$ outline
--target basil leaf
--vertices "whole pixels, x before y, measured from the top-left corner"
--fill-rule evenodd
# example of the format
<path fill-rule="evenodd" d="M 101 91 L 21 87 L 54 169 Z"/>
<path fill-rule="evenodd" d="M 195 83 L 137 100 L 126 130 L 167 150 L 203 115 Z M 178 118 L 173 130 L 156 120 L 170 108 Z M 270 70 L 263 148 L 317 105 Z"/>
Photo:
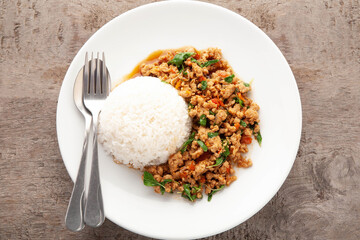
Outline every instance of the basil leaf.
<path fill-rule="evenodd" d="M 208 148 L 205 144 L 205 142 L 204 144 L 201 140 L 197 140 L 197 142 L 201 148 L 202 148 L 204 152 L 207 152 Z"/>
<path fill-rule="evenodd" d="M 248 83 L 243 82 L 243 83 L 245 87 L 249 87 L 251 85 Z"/>
<path fill-rule="evenodd" d="M 196 193 L 200 191 L 202 188 L 201 183 L 197 188 L 196 186 L 192 187 L 192 193 Z M 195 190 L 195 191 L 194 192 L 194 190 Z"/>
<path fill-rule="evenodd" d="M 188 104 L 191 110 L 193 107 L 194 109 L 194 105 L 190 103 Z"/>
<path fill-rule="evenodd" d="M 222 154 L 222 156 L 226 159 L 230 154 L 230 153 L 229 149 L 227 145 L 225 145 L 224 148 L 225 150 Z"/>
<path fill-rule="evenodd" d="M 206 62 L 201 65 L 201 67 L 207 67 L 213 64 L 218 62 L 220 60 L 217 59 L 213 59 L 215 60 L 211 60 Z"/>
<path fill-rule="evenodd" d="M 224 79 L 227 83 L 232 83 L 234 76 L 234 74 L 233 74 L 229 76 Z"/>
<path fill-rule="evenodd" d="M 209 114 L 212 115 L 216 115 L 216 113 L 212 112 L 214 111 L 209 110 Z"/>
<path fill-rule="evenodd" d="M 213 64 L 218 62 L 219 61 L 218 59 L 210 60 L 204 63 L 201 63 L 194 58 L 191 58 L 191 61 L 198 64 L 199 66 L 203 68 L 203 67 L 207 67 Z"/>
<path fill-rule="evenodd" d="M 201 63 L 194 58 L 191 58 L 191 62 L 197 63 L 200 67 L 201 65 Z"/>
<path fill-rule="evenodd" d="M 143 178 L 144 185 L 149 186 L 160 186 L 160 191 L 162 195 L 165 193 L 165 184 L 174 180 L 170 179 L 166 179 L 164 180 L 160 183 L 156 180 L 155 180 L 152 174 L 146 171 L 144 173 L 144 180 Z"/>
<path fill-rule="evenodd" d="M 186 76 L 189 74 L 185 71 L 183 71 L 183 75 Z"/>
<path fill-rule="evenodd" d="M 192 143 L 193 139 L 188 139 L 188 140 L 184 142 L 184 143 L 180 149 L 181 153 L 184 153 L 185 152 L 188 145 Z"/>
<path fill-rule="evenodd" d="M 152 174 L 146 171 L 144 171 L 144 176 L 143 181 L 144 185 L 149 186 L 161 186 L 161 185 L 158 181 L 157 182 L 154 178 Z"/>
<path fill-rule="evenodd" d="M 225 145 L 229 145 L 229 141 L 225 138 L 221 138 L 222 144 Z"/>
<path fill-rule="evenodd" d="M 166 179 L 162 181 L 161 184 L 165 186 L 165 184 L 173 181 L 172 179 Z"/>
<path fill-rule="evenodd" d="M 243 102 L 239 97 L 235 97 L 234 99 L 236 103 L 238 103 L 243 107 L 244 106 Z"/>
<path fill-rule="evenodd" d="M 217 132 L 208 132 L 208 137 L 211 138 L 218 136 L 220 134 Z"/>
<path fill-rule="evenodd" d="M 243 120 L 240 120 L 240 125 L 244 127 L 248 126 L 247 125 Z"/>
<path fill-rule="evenodd" d="M 255 126 L 259 123 L 255 122 L 254 124 L 249 126 L 250 129 L 254 131 Z"/>
<path fill-rule="evenodd" d="M 166 179 L 162 181 L 161 184 L 163 186 L 160 186 L 160 189 L 162 196 L 165 192 L 165 184 L 174 181 L 171 179 Z"/>
<path fill-rule="evenodd" d="M 202 81 L 201 84 L 201 90 L 205 90 L 207 87 L 207 81 Z"/>
<path fill-rule="evenodd" d="M 183 196 L 187 196 L 185 197 L 187 198 L 191 201 L 194 201 L 196 198 L 196 196 L 191 194 L 191 192 L 190 185 L 188 184 L 184 184 L 183 186 L 184 190 L 182 194 Z"/>
<path fill-rule="evenodd" d="M 261 147 L 262 140 L 262 137 L 260 131 L 257 133 L 256 139 L 258 142 Z"/>
<path fill-rule="evenodd" d="M 205 113 L 204 115 L 203 113 L 200 117 L 199 124 L 202 126 L 206 126 L 207 121 Z"/>
<path fill-rule="evenodd" d="M 194 52 L 181 52 L 183 53 L 179 53 L 175 55 L 173 59 L 168 62 L 168 64 L 174 65 L 178 68 L 179 72 L 180 70 L 183 66 L 184 60 L 185 62 L 187 58 L 188 59 L 191 56 L 195 54 Z"/>
<path fill-rule="evenodd" d="M 224 160 L 224 159 L 222 156 L 220 157 L 217 159 L 216 158 L 216 163 L 213 165 L 207 167 L 207 168 L 214 167 L 218 166 L 222 164 Z"/>
<path fill-rule="evenodd" d="M 230 153 L 229 149 L 227 145 L 224 146 L 225 151 L 222 154 L 221 152 L 221 156 L 217 159 L 215 164 L 207 167 L 207 168 L 214 167 L 221 165 L 226 159 L 230 154 Z"/>
<path fill-rule="evenodd" d="M 225 185 L 221 185 L 220 188 L 216 189 L 213 189 L 208 195 L 208 201 L 210 202 L 212 198 L 213 195 L 217 192 L 221 190 L 225 187 Z"/>
<path fill-rule="evenodd" d="M 187 146 L 193 142 L 194 141 L 195 133 L 196 132 L 192 132 L 192 133 L 189 139 L 186 141 L 184 143 L 180 149 L 181 153 L 184 153 L 186 150 Z"/>

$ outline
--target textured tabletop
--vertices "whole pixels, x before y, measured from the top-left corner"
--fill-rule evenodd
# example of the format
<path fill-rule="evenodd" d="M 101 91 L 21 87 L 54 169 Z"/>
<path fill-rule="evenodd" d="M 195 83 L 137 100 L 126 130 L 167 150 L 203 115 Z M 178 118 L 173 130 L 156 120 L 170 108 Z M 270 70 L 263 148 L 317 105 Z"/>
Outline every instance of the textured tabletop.
<path fill-rule="evenodd" d="M 303 114 L 303 127 L 300 147 L 292 171 L 280 190 L 264 208 L 246 222 L 226 232 L 207 238 L 216 239 L 360 239 L 360 5 L 358 0 L 243 0 L 236 1 L 212 0 L 211 2 L 227 8 L 246 17 L 264 31 L 275 42 L 287 59 L 293 71 L 300 91 Z M 65 73 L 76 53 L 89 37 L 105 23 L 121 13 L 151 1 L 119 1 L 73 0 L 69 1 L 3 0 L 0 4 L 0 196 L 0 239 L 149 239 L 127 231 L 107 220 L 102 227 L 96 229 L 86 228 L 78 233 L 69 232 L 64 225 L 64 216 L 73 186 L 61 158 L 56 137 L 56 109 L 58 96 Z"/>

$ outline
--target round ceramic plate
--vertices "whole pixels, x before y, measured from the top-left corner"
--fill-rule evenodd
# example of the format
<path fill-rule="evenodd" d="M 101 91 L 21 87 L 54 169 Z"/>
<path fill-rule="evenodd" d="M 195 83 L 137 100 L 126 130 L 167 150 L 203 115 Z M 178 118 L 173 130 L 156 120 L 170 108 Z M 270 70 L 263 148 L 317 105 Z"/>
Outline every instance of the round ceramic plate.
<path fill-rule="evenodd" d="M 184 239 L 205 237 L 228 230 L 245 221 L 259 211 L 277 192 L 285 180 L 294 162 L 300 141 L 302 119 L 299 92 L 292 72 L 284 57 L 274 43 L 256 26 L 241 16 L 224 8 L 206 3 L 190 1 L 167 1 L 142 6 L 120 15 L 99 29 L 81 48 L 68 69 L 60 91 L 57 112 L 57 136 L 63 160 L 71 178 L 75 180 L 80 160 L 83 139 L 84 121 L 73 102 L 73 85 L 78 72 L 84 62 L 85 51 L 105 52 L 107 65 L 113 81 L 118 80 L 131 71 L 135 65 L 154 50 L 192 46 L 201 49 L 214 46 L 222 49 L 223 55 L 230 63 L 239 77 L 248 82 L 253 79 L 251 96 L 260 107 L 261 131 L 263 139 L 261 148 L 255 140 L 248 153 L 254 163 L 251 168 L 237 170 L 237 181 L 214 196 L 210 203 L 205 199 L 190 203 L 176 194 L 168 194 L 164 196 L 154 193 L 152 188 L 144 186 L 141 179 L 141 172 L 115 163 L 100 148 L 100 171 L 106 217 L 120 226 L 136 233 L 154 238 L 175 239 Z"/>

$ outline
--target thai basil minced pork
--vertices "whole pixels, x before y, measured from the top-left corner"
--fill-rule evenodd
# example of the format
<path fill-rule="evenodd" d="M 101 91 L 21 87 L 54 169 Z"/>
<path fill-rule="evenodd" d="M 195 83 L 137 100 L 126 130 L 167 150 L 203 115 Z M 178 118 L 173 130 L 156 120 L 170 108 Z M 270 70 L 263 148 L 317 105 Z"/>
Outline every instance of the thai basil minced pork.
<path fill-rule="evenodd" d="M 248 146 L 252 141 L 252 135 L 261 144 L 261 137 L 259 125 L 258 105 L 249 98 L 247 94 L 251 89 L 250 84 L 244 82 L 236 76 L 232 68 L 222 56 L 221 49 L 211 48 L 199 51 L 191 47 L 177 49 L 165 50 L 156 58 L 151 61 L 141 63 L 139 70 L 140 75 L 157 77 L 176 88 L 188 104 L 188 113 L 192 120 L 192 133 L 187 141 L 183 145 L 178 152 L 170 156 L 167 163 L 161 165 L 147 166 L 143 177 L 145 185 L 154 187 L 156 193 L 167 193 L 180 192 L 186 198 L 191 201 L 202 198 L 204 190 L 210 202 L 213 194 L 229 185 L 235 180 L 233 165 L 246 168 L 252 165 L 251 160 L 246 158 L 241 154 L 248 152 Z M 148 182 L 151 177 L 153 181 Z"/>

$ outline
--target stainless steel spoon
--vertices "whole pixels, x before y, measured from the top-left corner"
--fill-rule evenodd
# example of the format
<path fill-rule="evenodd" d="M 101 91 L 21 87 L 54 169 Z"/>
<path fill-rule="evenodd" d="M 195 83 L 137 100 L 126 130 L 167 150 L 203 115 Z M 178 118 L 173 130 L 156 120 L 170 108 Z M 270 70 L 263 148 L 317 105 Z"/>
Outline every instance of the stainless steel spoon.
<path fill-rule="evenodd" d="M 92 116 L 84 106 L 83 101 L 83 67 L 77 75 L 73 89 L 73 96 L 75 105 L 84 117 L 85 121 L 85 136 L 83 145 L 82 154 L 77 177 L 75 182 L 70 200 L 65 218 L 65 223 L 67 228 L 72 231 L 79 231 L 83 229 L 85 225 L 84 222 L 85 191 L 85 177 L 86 161 L 88 145 L 91 124 L 92 120 Z"/>

